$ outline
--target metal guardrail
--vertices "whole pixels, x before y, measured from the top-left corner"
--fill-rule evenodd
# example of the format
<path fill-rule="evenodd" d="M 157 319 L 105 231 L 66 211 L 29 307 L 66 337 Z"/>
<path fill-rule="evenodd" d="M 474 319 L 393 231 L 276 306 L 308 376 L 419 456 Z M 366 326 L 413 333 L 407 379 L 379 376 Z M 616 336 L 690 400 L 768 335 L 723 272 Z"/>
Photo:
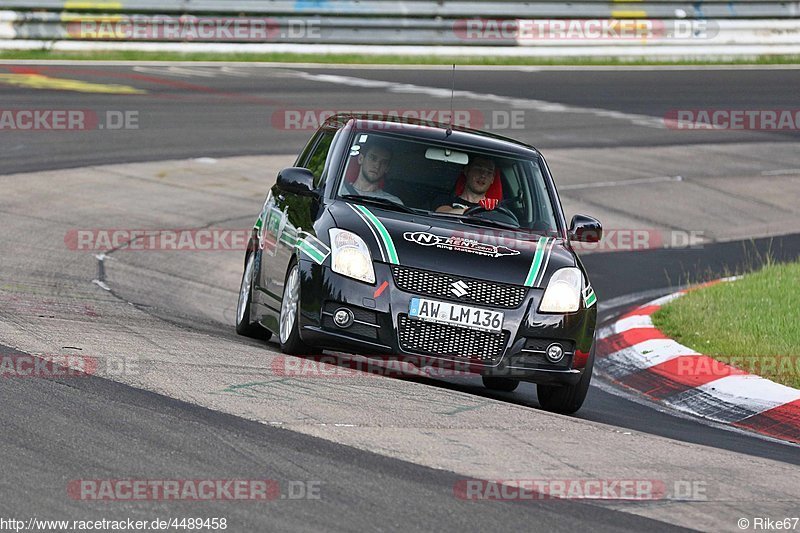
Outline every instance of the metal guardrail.
<path fill-rule="evenodd" d="M 241 50 L 257 45 L 301 46 L 305 49 L 336 46 L 369 47 L 446 47 L 477 51 L 483 48 L 533 54 L 541 50 L 563 51 L 594 46 L 599 50 L 672 47 L 700 55 L 704 46 L 722 50 L 765 50 L 769 53 L 800 53 L 800 1 L 782 2 L 771 0 L 702 0 L 698 2 L 675 0 L 617 1 L 601 0 L 540 0 L 536 2 L 505 0 L 263 0 L 2 0 L 2 7 L 16 9 L 0 11 L 0 43 L 12 43 L 4 48 L 17 46 L 48 47 L 52 45 L 96 47 L 104 43 L 152 48 L 169 42 L 171 49 L 186 43 L 221 43 L 228 50 L 239 43 Z M 215 21 L 234 21 L 241 34 L 216 27 L 209 33 L 201 32 L 203 24 Z M 579 34 L 597 22 L 614 22 L 599 35 Z M 627 22 L 633 23 L 634 36 L 622 37 L 614 32 Z M 556 26 L 565 22 L 579 23 L 577 34 Z M 531 23 L 545 23 L 531 34 Z"/>
<path fill-rule="evenodd" d="M 525 46 L 548 47 L 586 45 L 640 46 L 677 45 L 705 46 L 733 44 L 742 45 L 800 45 L 800 23 L 790 19 L 750 20 L 735 19 L 721 20 L 630 20 L 607 24 L 604 28 L 573 19 L 577 25 L 572 30 L 561 20 L 535 21 L 546 23 L 536 29 L 529 18 L 517 20 L 500 32 L 495 26 L 479 23 L 469 31 L 464 20 L 331 17 L 304 18 L 298 17 L 247 17 L 234 19 L 217 17 L 162 17 L 114 15 L 82 15 L 42 12 L 17 13 L 0 11 L 0 39 L 52 41 L 181 42 L 268 43 L 448 46 L 472 47 Z M 238 25 L 232 28 L 224 26 L 228 20 L 235 20 Z"/>
<path fill-rule="evenodd" d="M 642 18 L 778 18 L 800 17 L 800 1 L 786 2 L 771 0 L 702 0 L 697 2 L 668 0 L 625 1 L 619 2 L 604 0 L 540 1 L 536 2 L 500 0 L 493 1 L 459 0 L 452 1 L 422 0 L 205 0 L 102 0 L 93 1 L 73 0 L 4 0 L 1 8 L 13 10 L 36 10 L 90 12 L 187 14 L 223 14 L 231 16 L 241 14 L 264 16 L 300 16 L 304 15 L 421 18 L 493 17 L 502 18 L 529 18 L 562 17 L 568 18 L 636 16 Z"/>

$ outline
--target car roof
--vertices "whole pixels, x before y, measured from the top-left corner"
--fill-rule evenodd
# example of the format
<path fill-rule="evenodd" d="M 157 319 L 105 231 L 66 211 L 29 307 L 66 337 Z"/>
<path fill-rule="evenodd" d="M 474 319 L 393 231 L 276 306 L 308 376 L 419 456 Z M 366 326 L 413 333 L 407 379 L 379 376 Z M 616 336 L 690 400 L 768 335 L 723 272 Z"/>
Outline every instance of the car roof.
<path fill-rule="evenodd" d="M 539 151 L 534 147 L 516 140 L 484 131 L 461 126 L 395 115 L 385 115 L 378 117 L 373 114 L 339 113 L 328 118 L 321 128 L 334 128 L 338 129 L 352 122 L 354 127 L 359 130 L 369 130 L 397 134 L 414 138 L 441 141 L 447 140 L 448 143 L 469 148 L 499 152 L 526 157 L 540 157 Z M 447 134 L 448 129 L 451 133 Z"/>

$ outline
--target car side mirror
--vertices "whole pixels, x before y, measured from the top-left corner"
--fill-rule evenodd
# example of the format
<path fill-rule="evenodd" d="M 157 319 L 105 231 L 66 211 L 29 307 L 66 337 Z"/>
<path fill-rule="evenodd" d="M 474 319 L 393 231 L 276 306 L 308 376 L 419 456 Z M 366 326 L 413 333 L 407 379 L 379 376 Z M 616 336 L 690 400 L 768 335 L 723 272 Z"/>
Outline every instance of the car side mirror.
<path fill-rule="evenodd" d="M 318 194 L 314 189 L 313 183 L 314 179 L 312 172 L 308 169 L 300 167 L 288 167 L 280 171 L 278 175 L 276 184 L 279 189 L 284 192 L 295 194 L 302 196 L 317 196 Z"/>
<path fill-rule="evenodd" d="M 599 220 L 589 216 L 578 214 L 572 218 L 569 230 L 569 238 L 574 241 L 590 243 L 599 242 L 602 236 L 602 226 Z"/>

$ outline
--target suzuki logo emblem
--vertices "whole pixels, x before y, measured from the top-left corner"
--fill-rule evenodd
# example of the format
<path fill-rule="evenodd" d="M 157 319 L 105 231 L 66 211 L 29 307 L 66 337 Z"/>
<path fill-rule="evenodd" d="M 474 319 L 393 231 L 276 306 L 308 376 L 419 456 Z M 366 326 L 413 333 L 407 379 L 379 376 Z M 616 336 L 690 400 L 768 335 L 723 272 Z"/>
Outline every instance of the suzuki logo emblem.
<path fill-rule="evenodd" d="M 450 290 L 454 295 L 458 297 L 462 297 L 468 294 L 469 286 L 463 281 L 459 280 L 451 284 Z"/>

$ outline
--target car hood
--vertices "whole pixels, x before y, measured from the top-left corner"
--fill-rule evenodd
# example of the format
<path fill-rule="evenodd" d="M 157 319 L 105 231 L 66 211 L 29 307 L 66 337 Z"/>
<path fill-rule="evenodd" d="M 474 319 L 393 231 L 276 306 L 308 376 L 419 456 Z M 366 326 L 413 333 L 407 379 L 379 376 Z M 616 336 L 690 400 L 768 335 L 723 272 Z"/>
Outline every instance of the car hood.
<path fill-rule="evenodd" d="M 531 233 L 468 225 L 457 221 L 392 211 L 378 207 L 346 202 L 339 200 L 329 207 L 337 227 L 359 234 L 368 246 L 374 260 L 392 264 L 505 283 L 535 287 L 544 287 L 552 274 L 559 268 L 577 266 L 574 256 L 562 238 L 546 237 Z"/>

